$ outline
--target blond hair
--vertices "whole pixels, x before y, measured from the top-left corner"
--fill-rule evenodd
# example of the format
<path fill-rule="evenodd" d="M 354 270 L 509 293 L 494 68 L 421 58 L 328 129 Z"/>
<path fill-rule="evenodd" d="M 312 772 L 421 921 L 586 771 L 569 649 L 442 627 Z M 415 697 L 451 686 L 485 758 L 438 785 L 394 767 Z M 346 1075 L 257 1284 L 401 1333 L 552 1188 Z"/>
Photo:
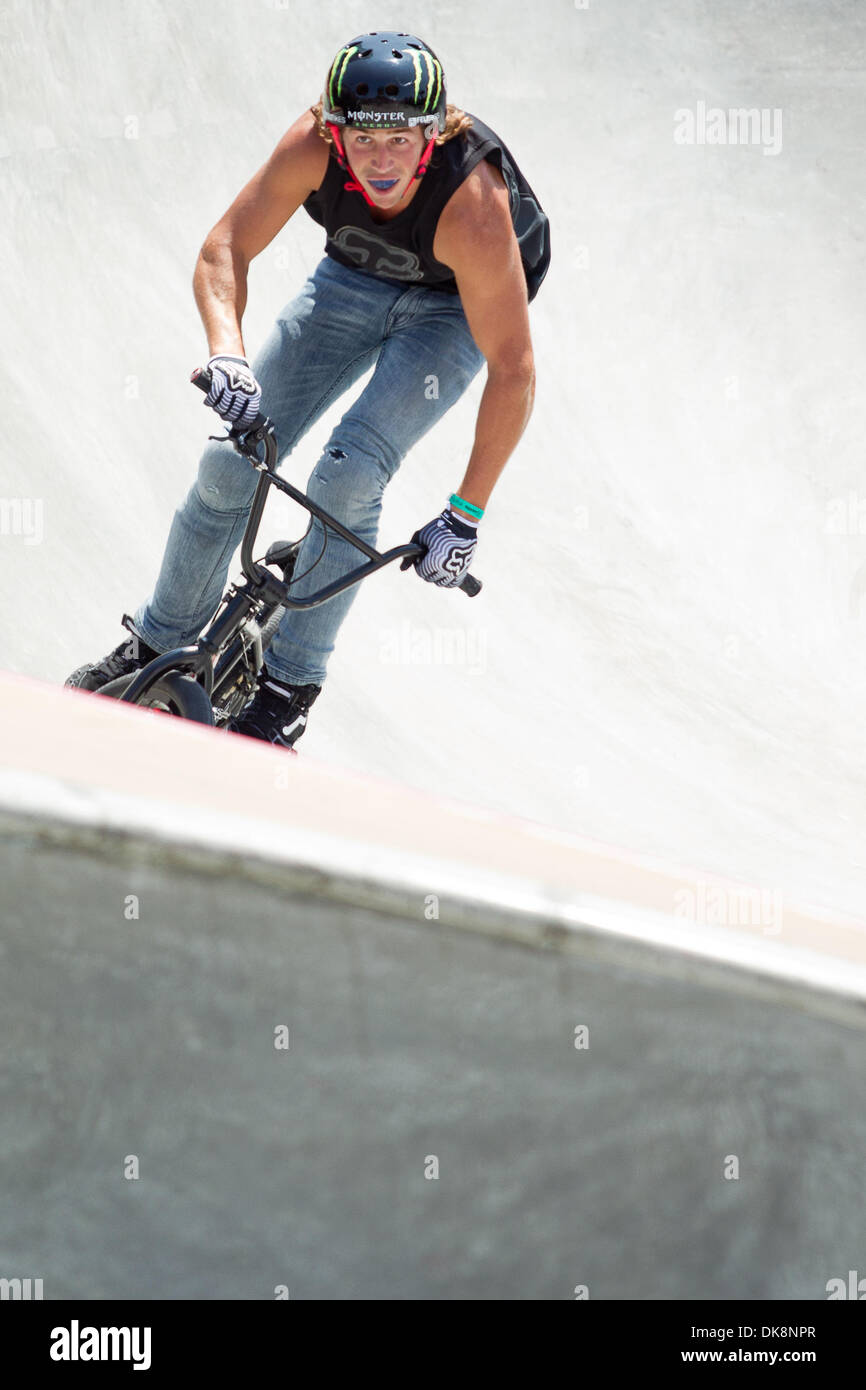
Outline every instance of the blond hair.
<path fill-rule="evenodd" d="M 441 145 L 459 136 L 463 137 L 472 125 L 472 120 L 464 111 L 448 102 L 446 106 L 446 121 L 445 130 L 436 137 L 436 146 Z M 329 145 L 333 145 L 333 140 L 324 120 L 321 99 L 309 109 L 315 118 L 318 135 Z"/>

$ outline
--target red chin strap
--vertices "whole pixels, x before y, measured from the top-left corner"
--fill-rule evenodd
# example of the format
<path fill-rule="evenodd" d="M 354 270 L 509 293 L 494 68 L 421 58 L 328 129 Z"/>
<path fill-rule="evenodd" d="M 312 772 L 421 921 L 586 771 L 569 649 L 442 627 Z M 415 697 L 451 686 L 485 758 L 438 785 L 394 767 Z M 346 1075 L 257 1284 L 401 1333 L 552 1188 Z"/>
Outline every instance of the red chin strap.
<path fill-rule="evenodd" d="M 337 158 L 340 168 L 350 176 L 344 186 L 345 191 L 356 191 L 361 193 L 369 207 L 378 210 L 378 206 L 369 196 L 361 183 L 353 176 L 339 129 L 336 124 L 328 122 L 327 127 L 332 136 L 337 154 Z M 435 134 L 427 143 L 413 177 L 413 181 L 420 180 L 427 171 L 436 139 Z"/>
<path fill-rule="evenodd" d="M 429 141 L 422 154 L 420 161 L 413 178 L 419 180 L 426 173 L 435 144 L 436 136 L 434 135 Z"/>
<path fill-rule="evenodd" d="M 327 123 L 327 127 L 332 136 L 337 153 L 339 167 L 350 176 L 348 180 L 344 185 L 344 189 L 348 191 L 356 191 L 360 192 L 369 206 L 375 209 L 376 205 L 359 182 L 353 177 L 338 126 L 332 123 Z"/>

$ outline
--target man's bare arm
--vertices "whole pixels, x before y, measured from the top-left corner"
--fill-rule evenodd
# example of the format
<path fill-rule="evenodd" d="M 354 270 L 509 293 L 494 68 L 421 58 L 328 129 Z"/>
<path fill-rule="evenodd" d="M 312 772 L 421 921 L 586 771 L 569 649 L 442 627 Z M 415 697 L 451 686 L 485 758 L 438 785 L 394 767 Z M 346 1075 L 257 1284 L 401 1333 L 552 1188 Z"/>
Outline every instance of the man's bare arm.
<path fill-rule="evenodd" d="M 329 155 L 327 146 L 317 134 L 313 115 L 306 111 L 282 138 L 270 158 L 243 189 L 206 238 L 199 254 L 192 285 L 207 337 L 210 356 L 225 353 L 246 357 L 240 326 L 247 301 L 247 275 L 249 264 L 272 240 L 310 194 L 319 187 L 325 175 Z"/>
<path fill-rule="evenodd" d="M 473 448 L 458 494 L 478 507 L 485 507 L 499 475 L 523 433 L 532 411 L 535 382 L 534 364 L 529 325 L 526 281 L 511 219 L 507 189 L 500 174 L 483 160 L 449 201 L 440 219 L 434 243 L 434 255 L 454 271 L 464 311 L 474 339 L 487 361 L 487 382 L 479 407 Z"/>

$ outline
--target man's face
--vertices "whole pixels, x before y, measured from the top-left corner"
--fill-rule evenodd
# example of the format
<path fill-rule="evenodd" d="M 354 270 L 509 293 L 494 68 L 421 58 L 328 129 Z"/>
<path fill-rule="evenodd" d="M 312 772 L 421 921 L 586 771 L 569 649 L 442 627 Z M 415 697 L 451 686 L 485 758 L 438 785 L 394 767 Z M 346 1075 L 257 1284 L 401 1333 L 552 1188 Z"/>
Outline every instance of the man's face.
<path fill-rule="evenodd" d="M 384 209 L 393 208 L 409 190 L 412 178 L 426 143 L 422 125 L 408 128 L 366 130 L 351 128 L 345 130 L 345 146 L 352 172 L 375 203 Z"/>

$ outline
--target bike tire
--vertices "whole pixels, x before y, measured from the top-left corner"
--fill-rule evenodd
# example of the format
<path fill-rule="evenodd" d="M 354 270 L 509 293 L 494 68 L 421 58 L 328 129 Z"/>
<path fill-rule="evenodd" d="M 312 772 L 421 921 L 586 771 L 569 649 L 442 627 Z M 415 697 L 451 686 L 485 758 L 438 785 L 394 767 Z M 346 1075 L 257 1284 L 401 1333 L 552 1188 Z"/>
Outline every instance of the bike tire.
<path fill-rule="evenodd" d="M 214 722 L 213 708 L 205 690 L 193 677 L 179 672 L 169 671 L 162 676 L 157 683 L 148 690 L 143 699 L 135 702 L 145 708 L 159 709 L 173 716 L 187 719 L 197 723 L 213 726 Z M 97 693 L 117 700 L 126 692 L 137 672 L 116 679 L 100 689 Z"/>
<path fill-rule="evenodd" d="M 276 632 L 279 627 L 286 610 L 281 604 L 261 628 L 261 633 L 262 649 L 264 653 Z"/>

